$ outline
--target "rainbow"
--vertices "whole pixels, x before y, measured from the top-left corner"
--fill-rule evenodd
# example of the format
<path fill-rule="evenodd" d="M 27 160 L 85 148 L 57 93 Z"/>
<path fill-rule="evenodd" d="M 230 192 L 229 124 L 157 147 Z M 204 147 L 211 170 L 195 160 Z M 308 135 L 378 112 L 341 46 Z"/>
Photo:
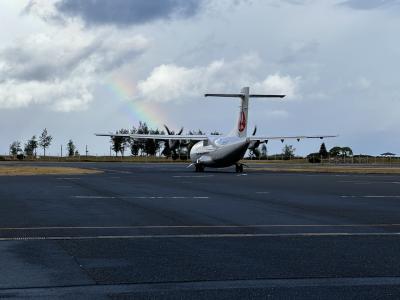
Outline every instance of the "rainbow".
<path fill-rule="evenodd" d="M 176 127 L 162 109 L 161 105 L 157 103 L 151 103 L 137 100 L 133 100 L 135 94 L 134 83 L 131 81 L 127 80 L 121 76 L 113 76 L 108 80 L 107 87 L 110 92 L 119 99 L 120 99 L 122 104 L 120 108 L 121 112 L 125 114 L 133 126 L 138 126 L 139 121 L 146 122 L 150 128 L 158 128 L 163 129 L 163 124 L 168 124 L 172 129 Z"/>

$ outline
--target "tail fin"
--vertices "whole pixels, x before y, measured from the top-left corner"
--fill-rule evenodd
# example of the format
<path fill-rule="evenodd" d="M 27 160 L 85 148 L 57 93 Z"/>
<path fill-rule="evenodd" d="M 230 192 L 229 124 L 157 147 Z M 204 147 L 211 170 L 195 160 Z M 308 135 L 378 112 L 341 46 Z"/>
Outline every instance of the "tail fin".
<path fill-rule="evenodd" d="M 241 91 L 242 96 L 241 97 L 241 102 L 239 114 L 237 122 L 237 127 L 232 130 L 231 135 L 237 136 L 240 137 L 246 137 L 247 135 L 248 114 L 249 98 L 249 87 L 243 87 Z"/>
<path fill-rule="evenodd" d="M 286 95 L 269 95 L 253 94 L 249 94 L 249 87 L 243 87 L 240 94 L 205 94 L 206 97 L 210 96 L 219 97 L 237 97 L 241 98 L 241 102 L 238 120 L 233 130 L 230 135 L 240 137 L 247 137 L 248 112 L 249 100 L 250 97 L 259 98 L 270 98 L 277 97 L 282 98 Z"/>

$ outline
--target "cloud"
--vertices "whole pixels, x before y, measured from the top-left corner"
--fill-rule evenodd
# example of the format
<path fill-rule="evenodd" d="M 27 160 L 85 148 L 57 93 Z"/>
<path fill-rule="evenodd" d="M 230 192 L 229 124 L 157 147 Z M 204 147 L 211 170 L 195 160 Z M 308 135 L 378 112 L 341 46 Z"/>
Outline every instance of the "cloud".
<path fill-rule="evenodd" d="M 49 82 L 29 81 L 22 82 L 8 81 L 0 84 L 0 108 L 14 108 L 25 107 L 31 104 L 49 104 L 53 110 L 66 112 L 70 111 L 86 109 L 88 104 L 93 98 L 90 88 L 92 83 L 89 78 L 77 78 L 73 80 L 69 80 Z"/>
<path fill-rule="evenodd" d="M 275 75 L 270 75 L 266 77 L 263 81 L 254 83 L 253 86 L 256 91 L 260 93 L 281 94 L 286 94 L 287 98 L 291 98 L 300 97 L 298 93 L 298 88 L 301 77 L 297 77 L 293 78 L 290 75 L 282 76 L 279 74 L 273 74 Z"/>
<path fill-rule="evenodd" d="M 22 15 L 32 15 L 37 16 L 47 22 L 53 22 L 62 23 L 64 22 L 63 18 L 59 15 L 55 6 L 56 0 L 49 0 L 45 1 L 41 0 L 30 0 L 23 10 L 22 11 Z"/>
<path fill-rule="evenodd" d="M 385 7 L 389 7 L 400 4 L 400 0 L 348 0 L 341 3 L 343 5 L 345 5 L 354 9 L 366 10 L 371 9 L 381 8 Z"/>
<path fill-rule="evenodd" d="M 269 111 L 269 110 L 265 112 L 265 116 L 268 118 L 273 119 L 285 119 L 289 117 L 289 113 L 285 110 L 275 110 Z"/>
<path fill-rule="evenodd" d="M 300 61 L 303 62 L 308 60 L 315 56 L 315 54 L 318 50 L 319 46 L 319 43 L 315 41 L 311 41 L 307 42 L 303 41 L 295 41 L 290 44 L 287 48 L 284 55 L 279 61 L 279 62 L 284 64 L 287 63 L 296 63 Z"/>
<path fill-rule="evenodd" d="M 61 0 L 56 3 L 57 11 L 66 17 L 80 17 L 86 24 L 93 25 L 111 24 L 118 25 L 126 25 L 141 24 L 162 19 L 185 18 L 193 16 L 199 11 L 202 1 L 198 0 L 163 0 L 159 1 L 139 0 Z"/>
<path fill-rule="evenodd" d="M 198 66 L 191 68 L 180 66 L 173 64 L 165 64 L 155 67 L 147 78 L 137 83 L 135 99 L 140 100 L 162 102 L 181 102 L 198 97 L 208 91 L 213 92 L 232 92 L 239 91 L 242 86 L 250 86 L 252 90 L 257 93 L 281 93 L 285 94 L 290 98 L 298 97 L 298 88 L 300 77 L 282 76 L 278 74 L 269 75 L 263 78 L 256 74 L 259 71 L 257 67 L 259 60 L 258 56 L 251 54 L 229 62 L 222 60 L 216 60 L 205 66 Z"/>
<path fill-rule="evenodd" d="M 350 89 L 364 90 L 368 90 L 371 87 L 372 83 L 370 80 L 364 77 L 361 77 L 348 83 L 347 86 Z"/>
<path fill-rule="evenodd" d="M 12 108 L 25 107 L 31 104 L 46 104 L 59 111 L 85 110 L 93 97 L 92 91 L 96 82 L 101 81 L 101 76 L 110 72 L 129 62 L 145 51 L 148 46 L 148 40 L 141 35 L 131 36 L 108 30 L 90 31 L 83 31 L 77 26 L 72 25 L 62 28 L 53 28 L 45 32 L 31 35 L 25 39 L 16 41 L 11 45 L 0 49 L 0 108 Z"/>

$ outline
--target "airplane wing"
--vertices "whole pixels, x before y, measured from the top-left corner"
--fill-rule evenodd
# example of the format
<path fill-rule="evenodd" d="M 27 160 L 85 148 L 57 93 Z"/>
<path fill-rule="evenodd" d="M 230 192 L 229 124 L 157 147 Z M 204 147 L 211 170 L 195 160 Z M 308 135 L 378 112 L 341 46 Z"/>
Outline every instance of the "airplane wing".
<path fill-rule="evenodd" d="M 101 133 L 97 133 L 94 135 L 99 136 L 121 137 L 122 137 L 134 139 L 142 139 L 163 140 L 193 140 L 195 141 L 208 140 L 208 139 L 207 135 L 172 135 L 150 134 L 125 134 Z"/>
<path fill-rule="evenodd" d="M 264 141 L 275 140 L 279 140 L 282 142 L 287 139 L 295 139 L 298 141 L 300 141 L 302 139 L 316 139 L 333 138 L 339 136 L 337 135 L 315 135 L 313 136 L 251 136 L 249 137 L 250 141 Z"/>

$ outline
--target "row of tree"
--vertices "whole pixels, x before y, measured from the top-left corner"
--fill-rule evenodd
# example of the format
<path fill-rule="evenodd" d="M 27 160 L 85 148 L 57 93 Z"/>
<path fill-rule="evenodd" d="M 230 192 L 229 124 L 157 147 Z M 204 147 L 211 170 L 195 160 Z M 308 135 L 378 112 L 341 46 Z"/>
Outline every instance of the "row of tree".
<path fill-rule="evenodd" d="M 37 157 L 37 148 L 43 148 L 43 156 L 46 156 L 46 150 L 51 144 L 53 138 L 48 132 L 46 128 L 42 132 L 38 139 L 35 135 L 31 137 L 24 145 L 23 149 L 20 141 L 15 141 L 10 144 L 9 148 L 9 152 L 11 156 L 17 157 L 21 157 L 25 156 L 30 157 Z M 69 157 L 76 156 L 80 155 L 73 141 L 70 139 L 67 144 L 67 152 Z"/>
<path fill-rule="evenodd" d="M 351 148 L 349 147 L 342 147 L 336 146 L 327 151 L 325 144 L 326 143 L 322 143 L 319 151 L 318 154 L 320 157 L 321 158 L 325 159 L 329 157 L 333 157 L 331 158 L 338 157 L 348 157 L 353 155 L 353 152 Z M 313 153 L 309 155 L 315 155 L 315 153 Z"/>
<path fill-rule="evenodd" d="M 192 141 L 174 141 L 172 145 L 169 145 L 168 141 L 147 139 L 145 140 L 136 140 L 129 137 L 118 136 L 110 137 L 111 148 L 115 153 L 116 157 L 119 152 L 122 157 L 124 156 L 126 151 L 129 149 L 132 156 L 153 156 L 158 154 L 168 157 L 178 158 L 176 157 L 186 158 L 191 148 L 196 143 Z M 164 130 L 149 128 L 146 122 L 139 122 L 138 128 L 134 126 L 130 129 L 121 129 L 116 131 L 116 134 L 145 134 L 162 135 L 166 134 Z M 187 133 L 193 135 L 200 135 L 204 133 L 200 130 L 194 131 L 192 130 Z M 175 132 L 170 130 L 166 126 L 167 134 L 174 136 Z M 218 135 L 218 131 L 213 131 L 211 135 Z M 183 129 L 181 129 L 176 135 L 182 133 Z"/>
<path fill-rule="evenodd" d="M 52 136 L 48 134 L 46 127 L 42 132 L 42 133 L 37 140 L 36 134 L 24 144 L 24 148 L 22 150 L 21 142 L 19 141 L 15 141 L 10 144 L 9 149 L 10 155 L 15 156 L 22 155 L 23 152 L 26 156 L 36 156 L 37 154 L 36 152 L 38 147 L 41 147 L 43 149 L 44 157 L 46 154 L 46 150 L 51 144 L 53 138 Z"/>
<path fill-rule="evenodd" d="M 319 152 L 309 154 L 307 157 L 310 163 L 320 163 L 322 159 L 333 158 L 346 158 L 353 155 L 353 150 L 349 147 L 342 147 L 336 146 L 332 148 L 328 151 L 325 145 L 325 143 L 322 143 L 320 147 L 320 148 Z"/>
<path fill-rule="evenodd" d="M 147 139 L 143 140 L 137 140 L 133 139 L 128 136 L 115 136 L 110 138 L 111 148 L 117 157 L 118 153 L 123 157 L 129 148 L 131 156 L 153 156 L 157 154 L 171 157 L 175 159 L 179 157 L 185 159 L 190 152 L 190 150 L 195 143 L 194 141 L 174 141 L 171 145 L 168 141 Z M 45 128 L 37 140 L 36 134 L 24 144 L 23 150 L 20 141 L 14 141 L 10 146 L 10 155 L 14 156 L 23 155 L 30 157 L 36 156 L 37 147 L 43 148 L 43 155 L 46 156 L 46 150 L 51 144 L 53 138 Z M 312 158 L 313 162 L 317 159 L 322 159 L 338 157 L 346 157 L 354 155 L 351 148 L 335 146 L 328 151 L 324 143 L 322 143 L 319 152 L 309 154 L 308 159 Z M 133 126 L 131 129 L 121 129 L 116 131 L 116 134 L 146 134 L 161 135 L 165 134 L 164 130 L 152 129 L 144 122 L 140 122 L 138 127 Z M 258 149 L 250 149 L 250 158 L 267 158 L 267 147 L 263 143 L 260 147 L 262 152 Z M 285 145 L 281 154 L 281 159 L 288 160 L 295 156 L 295 148 L 291 145 Z M 67 149 L 68 156 L 75 156 L 79 154 L 72 140 L 68 140 Z M 193 135 L 200 135 L 204 133 L 200 130 L 196 131 L 189 131 L 188 134 Z M 169 135 L 173 135 L 176 133 L 165 127 Z M 210 134 L 219 135 L 219 132 L 215 131 Z M 183 130 L 182 128 L 177 134 L 181 134 Z"/>

